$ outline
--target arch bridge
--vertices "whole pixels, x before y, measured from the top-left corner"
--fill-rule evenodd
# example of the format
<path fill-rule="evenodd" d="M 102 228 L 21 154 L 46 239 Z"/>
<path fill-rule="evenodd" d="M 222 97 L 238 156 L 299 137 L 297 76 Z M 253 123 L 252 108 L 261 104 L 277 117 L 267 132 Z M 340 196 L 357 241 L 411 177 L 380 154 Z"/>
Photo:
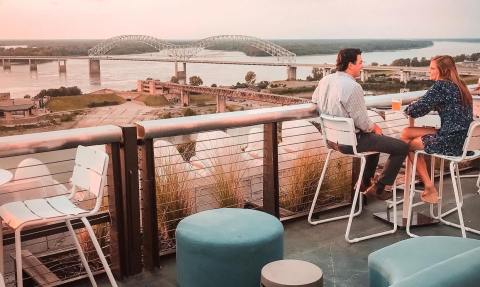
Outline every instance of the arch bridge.
<path fill-rule="evenodd" d="M 151 47 L 158 51 L 165 51 L 168 56 L 180 62 L 191 59 L 197 55 L 203 50 L 221 43 L 230 42 L 234 42 L 244 44 L 258 49 L 272 56 L 277 58 L 277 61 L 291 63 L 295 62 L 296 54 L 272 42 L 250 36 L 240 35 L 220 35 L 206 38 L 181 45 L 171 43 L 167 41 L 150 36 L 144 35 L 122 35 L 110 38 L 100 43 L 88 51 L 89 56 L 93 58 L 107 55 L 111 50 L 124 42 L 139 42 Z"/>

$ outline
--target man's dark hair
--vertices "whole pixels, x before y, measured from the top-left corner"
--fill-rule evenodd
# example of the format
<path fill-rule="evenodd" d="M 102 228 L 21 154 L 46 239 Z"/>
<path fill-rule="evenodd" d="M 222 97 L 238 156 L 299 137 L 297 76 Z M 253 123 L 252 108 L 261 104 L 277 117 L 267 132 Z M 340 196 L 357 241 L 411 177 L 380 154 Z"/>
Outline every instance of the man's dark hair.
<path fill-rule="evenodd" d="M 350 63 L 355 64 L 355 63 L 357 59 L 357 55 L 361 55 L 362 53 L 363 52 L 359 49 L 355 48 L 348 48 L 344 49 L 341 49 L 338 53 L 337 57 L 336 64 L 337 71 L 344 71 L 348 68 L 348 64 Z"/>

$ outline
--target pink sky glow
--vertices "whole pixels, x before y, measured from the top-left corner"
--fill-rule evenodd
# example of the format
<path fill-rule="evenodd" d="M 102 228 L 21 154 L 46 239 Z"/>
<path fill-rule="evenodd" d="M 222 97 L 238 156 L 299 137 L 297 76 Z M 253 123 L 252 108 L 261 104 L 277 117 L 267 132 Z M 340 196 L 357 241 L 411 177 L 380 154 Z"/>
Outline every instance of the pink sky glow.
<path fill-rule="evenodd" d="M 220 34 L 242 34 L 272 39 L 279 38 L 480 38 L 480 1 L 476 0 L 323 0 L 185 0 L 47 0 L 0 0 L 0 39 L 72 39 L 79 38 L 88 39 L 107 38 L 123 34 L 141 34 L 170 39 L 197 39 Z"/>

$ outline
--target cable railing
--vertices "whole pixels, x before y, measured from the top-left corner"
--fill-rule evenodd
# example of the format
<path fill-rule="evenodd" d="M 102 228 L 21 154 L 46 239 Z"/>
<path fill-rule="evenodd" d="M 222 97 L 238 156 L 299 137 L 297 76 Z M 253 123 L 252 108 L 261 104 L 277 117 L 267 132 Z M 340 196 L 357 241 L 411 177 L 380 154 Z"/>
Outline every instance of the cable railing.
<path fill-rule="evenodd" d="M 110 156 L 110 161 L 101 213 L 90 220 L 114 273 L 119 279 L 159 267 L 160 256 L 175 252 L 175 229 L 180 220 L 191 214 L 220 207 L 234 207 L 258 209 L 270 213 L 284 221 L 305 216 L 308 212 L 316 189 L 327 151 L 323 144 L 323 137 L 316 119 L 318 115 L 316 104 L 295 105 L 188 117 L 144 121 L 121 127 L 113 125 L 6 137 L 0 138 L 0 167 L 15 174 L 12 181 L 0 187 L 0 204 L 39 193 L 48 196 L 67 193 L 74 159 L 74 149 L 79 145 L 101 145 Z M 23 233 L 24 249 L 31 253 L 25 255 L 29 264 L 26 268 L 38 269 L 35 274 L 45 274 L 50 283 L 67 282 L 83 272 L 79 261 L 64 233 L 67 229 L 64 224 L 54 224 L 39 228 L 30 228 Z M 359 169 L 358 162 L 335 152 L 314 211 L 321 212 L 351 204 L 353 181 Z M 373 110 L 368 112 L 372 120 L 381 126 L 385 135 L 397 136 L 408 123 L 402 113 L 374 109 L 387 103 L 385 99 L 373 101 L 366 97 L 366 104 Z M 13 250 L 13 236 L 6 228 L 4 237 L 7 280 L 11 285 L 14 281 L 14 266 L 10 254 Z M 97 256 L 90 247 L 81 224 L 76 222 L 75 227 L 93 270 L 98 273 L 102 272 Z M 83 198 L 77 203 L 87 206 L 93 202 L 90 198 Z M 419 97 L 422 93 L 409 94 L 404 101 Z M 71 274 L 64 277 L 50 275 L 56 272 Z M 20 164 L 24 158 L 36 158 L 25 163 Z M 63 261 L 56 260 L 55 253 L 59 253 Z M 385 163 L 386 157 L 381 156 L 379 164 Z M 33 279 L 30 274 L 25 280 Z"/>
<path fill-rule="evenodd" d="M 110 125 L 96 127 L 11 136 L 0 138 L 0 167 L 13 173 L 13 179 L 0 187 L 0 204 L 21 200 L 70 194 L 70 178 L 72 174 L 75 155 L 75 148 L 79 145 L 94 146 L 106 150 L 110 157 L 109 167 L 107 173 L 107 182 L 99 214 L 89 218 L 98 241 L 115 273 L 120 277 L 125 271 L 118 267 L 125 252 L 118 247 L 118 241 L 112 245 L 112 238 L 119 238 L 119 221 L 112 221 L 112 217 L 116 217 L 117 210 L 111 200 L 121 187 L 117 179 L 122 177 L 116 166 L 120 165 L 120 145 L 123 141 L 122 128 Z M 26 229 L 22 233 L 22 251 L 24 278 L 24 284 L 56 286 L 87 278 L 86 274 L 65 223 L 55 223 Z M 94 274 L 103 273 L 103 269 L 93 245 L 79 220 L 71 221 L 77 237 Z M 13 233 L 9 228 L 3 228 L 4 253 L 5 271 L 4 275 L 7 285 L 15 285 Z M 87 192 L 79 190 L 80 197 L 75 199 L 75 204 L 80 208 L 91 209 L 96 202 Z"/>

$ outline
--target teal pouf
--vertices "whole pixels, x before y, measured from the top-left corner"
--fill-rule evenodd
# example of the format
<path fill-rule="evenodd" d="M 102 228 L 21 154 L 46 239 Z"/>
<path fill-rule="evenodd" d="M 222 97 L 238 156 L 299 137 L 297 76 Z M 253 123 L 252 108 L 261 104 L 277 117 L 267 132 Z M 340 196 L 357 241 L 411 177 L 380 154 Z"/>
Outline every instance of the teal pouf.
<path fill-rule="evenodd" d="M 254 210 L 230 208 L 223 208 L 205 211 L 187 217 L 178 224 L 176 231 L 176 240 L 177 246 L 176 255 L 177 283 L 182 287 L 214 287 L 218 286 L 241 287 L 259 287 L 262 267 L 270 262 L 283 259 L 283 227 L 278 219 L 266 213 Z"/>
<path fill-rule="evenodd" d="M 426 236 L 401 241 L 376 251 L 369 255 L 368 260 L 370 287 L 406 287 L 413 286 L 432 287 L 436 286 L 449 287 L 454 287 L 458 286 L 467 287 L 473 287 L 480 286 L 480 240 L 455 237 L 437 236 Z"/>

